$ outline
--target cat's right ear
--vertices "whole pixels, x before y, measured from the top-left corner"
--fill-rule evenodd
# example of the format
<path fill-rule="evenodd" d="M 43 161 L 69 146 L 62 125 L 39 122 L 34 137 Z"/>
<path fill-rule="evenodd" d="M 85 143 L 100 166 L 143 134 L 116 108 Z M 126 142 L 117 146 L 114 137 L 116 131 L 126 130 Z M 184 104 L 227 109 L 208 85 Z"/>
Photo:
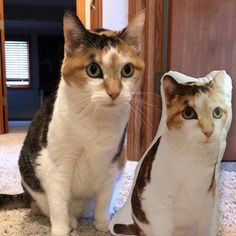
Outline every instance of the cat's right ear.
<path fill-rule="evenodd" d="M 225 93 L 225 78 L 226 72 L 223 70 L 218 72 L 217 73 L 213 79 L 214 87 L 220 92 L 224 95 Z"/>
<path fill-rule="evenodd" d="M 144 26 L 145 20 L 146 10 L 144 9 L 133 19 L 131 21 L 128 25 L 120 34 L 120 38 L 122 39 L 130 45 L 134 46 L 134 47 L 138 53 L 139 52 L 141 48 L 141 39 L 142 33 Z"/>
<path fill-rule="evenodd" d="M 70 11 L 66 11 L 64 15 L 63 24 L 65 45 L 65 52 L 70 55 L 71 54 L 83 43 L 88 33 L 86 29 L 80 20 L 75 14 L 74 12 Z"/>
<path fill-rule="evenodd" d="M 168 105 L 169 105 L 174 98 L 176 96 L 179 84 L 178 84 L 174 78 L 168 75 L 163 78 L 163 88 L 165 96 L 167 106 Z"/>

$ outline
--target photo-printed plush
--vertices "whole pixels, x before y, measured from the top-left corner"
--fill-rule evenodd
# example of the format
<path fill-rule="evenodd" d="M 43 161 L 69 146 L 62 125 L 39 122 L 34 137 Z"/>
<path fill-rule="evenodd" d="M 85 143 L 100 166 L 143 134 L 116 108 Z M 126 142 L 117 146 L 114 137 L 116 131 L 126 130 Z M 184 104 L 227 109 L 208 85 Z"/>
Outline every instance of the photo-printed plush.
<path fill-rule="evenodd" d="M 226 139 L 232 118 L 231 100 L 232 94 L 232 86 L 231 79 L 225 71 L 214 71 L 202 78 L 195 78 L 187 76 L 178 72 L 171 71 L 164 74 L 161 81 L 162 111 L 161 121 L 155 138 L 142 157 L 136 169 L 133 185 L 126 203 L 113 217 L 110 226 L 110 230 L 113 235 L 135 235 L 158 236 L 216 236 L 218 225 L 218 184 L 220 163 L 222 159 L 226 145 Z"/>

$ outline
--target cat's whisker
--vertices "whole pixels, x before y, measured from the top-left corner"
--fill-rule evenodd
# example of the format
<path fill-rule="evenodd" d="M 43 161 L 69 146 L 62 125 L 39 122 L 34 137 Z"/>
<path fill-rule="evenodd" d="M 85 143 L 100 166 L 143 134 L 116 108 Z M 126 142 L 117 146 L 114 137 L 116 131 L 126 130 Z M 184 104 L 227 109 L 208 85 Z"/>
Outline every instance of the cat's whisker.
<path fill-rule="evenodd" d="M 140 122 L 140 121 L 144 123 L 145 126 L 150 128 L 150 129 L 154 128 L 150 125 L 151 124 L 146 121 L 146 116 L 144 114 L 140 113 L 141 117 L 139 118 L 134 117 L 135 120 L 139 122 Z M 136 111 L 132 108 L 131 109 L 132 111 Z M 145 120 L 144 118 L 145 116 Z"/>
<path fill-rule="evenodd" d="M 91 104 L 91 103 L 87 106 L 87 110 L 84 110 L 83 118 L 82 116 L 81 119 L 83 119 L 88 116 L 92 114 L 91 113 L 94 107 L 94 104 Z"/>
<path fill-rule="evenodd" d="M 146 103 L 133 101 L 133 104 L 135 104 L 135 106 L 140 108 L 142 111 L 143 109 L 142 110 L 143 106 L 142 107 L 143 104 L 150 107 L 155 110 L 159 112 L 160 111 L 162 110 L 160 109 L 159 109 L 150 104 Z"/>
<path fill-rule="evenodd" d="M 72 101 L 76 101 L 80 102 L 84 100 L 90 99 L 91 97 L 91 96 L 87 94 L 85 95 L 78 94 L 74 95 L 72 93 L 71 98 L 72 99 L 74 100 Z"/>
<path fill-rule="evenodd" d="M 75 103 L 70 107 L 67 108 L 67 110 L 74 109 L 76 111 L 77 109 L 77 112 L 75 113 L 79 114 L 85 110 L 89 104 L 91 102 L 85 102 L 81 104 L 79 103 Z M 80 109 L 77 108 L 80 107 Z"/>
<path fill-rule="evenodd" d="M 99 105 L 100 104 L 95 104 L 94 110 L 92 116 L 92 118 L 95 118 L 96 116 L 96 112 L 97 108 Z"/>
<path fill-rule="evenodd" d="M 83 119 L 89 114 L 92 107 L 91 103 L 89 102 L 77 113 L 79 118 L 82 119 Z"/>
<path fill-rule="evenodd" d="M 151 95 L 152 96 L 161 98 L 161 95 L 157 94 L 158 93 L 149 92 L 145 92 L 139 91 L 141 92 L 133 92 L 130 94 L 135 95 Z"/>
<path fill-rule="evenodd" d="M 157 107 L 152 104 L 151 104 L 147 101 L 143 100 L 140 96 L 140 98 L 132 99 L 133 102 L 138 103 L 141 105 L 144 104 L 142 105 L 148 106 L 159 112 L 160 111 L 162 111 L 161 107 Z M 158 98 L 161 96 L 157 95 Z M 141 94 L 144 92 L 140 92 Z M 133 94 L 135 94 L 134 92 Z"/>
<path fill-rule="evenodd" d="M 76 99 L 75 102 L 77 99 L 76 105 L 79 104 L 83 104 L 83 102 L 86 102 L 91 100 L 91 99 L 90 95 L 89 97 L 87 97 L 81 100 L 80 98 Z"/>
<path fill-rule="evenodd" d="M 67 107 L 67 111 L 68 110 L 72 109 L 76 111 L 76 109 L 77 111 L 79 107 L 80 108 L 79 113 L 90 103 L 90 98 L 89 98 L 82 100 L 82 101 L 78 99 L 79 100 L 74 100 L 77 102 L 74 102 L 74 103 L 69 106 L 71 107 Z"/>
<path fill-rule="evenodd" d="M 140 114 L 141 114 L 142 121 L 149 127 L 153 129 L 153 127 L 151 123 L 147 121 L 147 115 L 144 115 L 146 114 L 142 111 L 143 110 L 136 105 L 138 104 L 132 104 L 134 105 L 134 109 L 137 109 Z"/>
<path fill-rule="evenodd" d="M 153 105 L 147 102 L 141 100 L 139 101 L 133 101 L 141 107 L 143 105 L 148 106 L 152 108 L 157 111 L 162 111 L 161 106 L 160 108 Z"/>
<path fill-rule="evenodd" d="M 150 122 L 147 121 L 147 117 L 143 111 L 142 110 L 142 109 L 137 106 L 138 105 L 132 102 L 130 102 L 131 106 L 131 110 L 134 112 L 137 112 L 135 111 L 139 112 L 140 116 L 141 114 L 141 119 L 144 124 L 148 127 L 152 129 L 153 129 L 153 127 L 150 123 Z"/>
<path fill-rule="evenodd" d="M 149 92 L 134 92 L 130 94 L 139 96 L 143 95 L 150 95 L 156 98 L 161 99 L 161 95 Z"/>

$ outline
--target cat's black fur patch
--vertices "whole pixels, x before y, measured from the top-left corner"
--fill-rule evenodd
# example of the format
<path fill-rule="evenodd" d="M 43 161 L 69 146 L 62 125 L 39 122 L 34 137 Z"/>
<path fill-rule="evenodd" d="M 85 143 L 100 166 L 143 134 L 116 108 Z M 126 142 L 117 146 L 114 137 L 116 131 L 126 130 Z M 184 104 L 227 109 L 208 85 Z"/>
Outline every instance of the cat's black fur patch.
<path fill-rule="evenodd" d="M 214 166 L 214 170 L 211 182 L 209 187 L 208 192 L 210 192 L 214 193 L 216 189 L 216 181 L 215 180 L 216 176 L 215 178 L 216 174 L 217 162 L 216 162 Z"/>
<path fill-rule="evenodd" d="M 120 40 L 118 36 L 116 35 L 112 36 L 108 36 L 104 34 L 101 34 L 101 35 L 90 32 L 89 31 L 86 35 L 85 39 L 84 37 L 84 42 L 86 42 L 88 47 L 95 47 L 99 49 L 102 49 L 109 46 L 116 47 L 116 46 Z"/>
<path fill-rule="evenodd" d="M 199 93 L 205 93 L 209 91 L 209 87 L 208 85 L 204 85 L 184 84 L 182 88 L 183 89 L 179 88 L 179 90 L 175 93 L 179 93 L 185 95 L 189 95 L 194 96 Z"/>
<path fill-rule="evenodd" d="M 146 215 L 142 208 L 141 202 L 142 196 L 142 194 L 146 185 L 150 182 L 151 178 L 151 172 L 152 166 L 161 138 L 162 137 L 160 137 L 148 152 L 144 158 L 144 159 L 141 165 L 133 191 L 131 198 L 131 202 L 133 213 L 137 219 L 143 223 L 148 223 L 148 218 L 147 220 Z"/>
<path fill-rule="evenodd" d="M 92 31 L 98 33 L 104 32 L 108 31 L 108 29 L 100 28 L 95 28 L 97 29 L 93 29 Z"/>
<path fill-rule="evenodd" d="M 172 87 L 171 85 L 172 89 L 168 92 L 170 93 L 169 95 L 173 98 L 176 96 L 180 96 L 180 97 L 188 95 L 193 96 L 200 93 L 205 93 L 209 92 L 210 89 L 214 87 L 213 86 L 211 82 L 208 83 L 203 85 L 200 85 L 195 82 L 188 82 L 184 84 L 181 84 L 177 82 L 174 78 L 170 76 L 165 76 L 171 81 Z"/>
<path fill-rule="evenodd" d="M 95 29 L 94 32 L 90 31 L 85 28 L 83 24 L 80 20 L 75 14 L 74 12 L 70 11 L 66 11 L 64 17 L 68 17 L 70 20 L 74 25 L 74 26 L 79 28 L 78 35 L 77 34 L 75 38 L 72 34 L 70 37 L 74 37 L 73 44 L 75 45 L 72 47 L 78 47 L 82 44 L 86 47 L 90 48 L 93 47 L 100 49 L 102 49 L 109 46 L 116 47 L 117 43 L 121 40 L 120 38 L 120 34 L 108 35 L 110 36 L 103 34 L 97 34 L 106 31 L 105 29 Z"/>
<path fill-rule="evenodd" d="M 116 155 L 113 157 L 112 162 L 113 163 L 114 163 L 118 160 L 123 149 L 124 144 L 126 135 L 127 127 L 127 125 L 123 133 L 122 137 L 120 141 Z"/>
<path fill-rule="evenodd" d="M 0 194 L 0 209 L 3 210 L 9 210 L 23 208 L 30 208 L 30 206 L 32 199 L 30 195 L 25 191 L 24 193 L 18 194 L 16 195 Z"/>
<path fill-rule="evenodd" d="M 153 161 L 154 161 L 157 150 L 160 143 L 161 138 L 160 136 L 154 145 L 153 145 L 144 158 L 139 171 L 133 191 L 131 198 L 132 212 L 132 216 L 134 223 L 132 224 L 127 225 L 123 224 L 115 224 L 113 229 L 115 233 L 125 235 L 136 235 L 141 236 L 145 235 L 141 228 L 138 225 L 135 219 L 136 218 L 143 223 L 149 223 L 148 218 L 147 220 L 146 215 L 142 208 L 141 202 L 142 196 L 142 194 L 147 183 L 150 183 L 151 179 L 151 173 Z"/>
<path fill-rule="evenodd" d="M 119 234 L 130 235 L 136 235 L 141 236 L 142 231 L 138 225 L 133 218 L 134 222 L 134 223 L 129 225 L 119 224 L 115 224 L 113 229 L 115 233 Z"/>
<path fill-rule="evenodd" d="M 40 151 L 47 146 L 47 137 L 49 124 L 51 121 L 56 97 L 55 93 L 48 98 L 43 105 L 39 111 L 34 118 L 30 126 L 26 137 L 20 154 L 19 163 L 20 172 L 23 179 L 26 184 L 33 190 L 38 192 L 42 192 L 44 191 L 37 177 L 35 172 L 36 160 Z"/>

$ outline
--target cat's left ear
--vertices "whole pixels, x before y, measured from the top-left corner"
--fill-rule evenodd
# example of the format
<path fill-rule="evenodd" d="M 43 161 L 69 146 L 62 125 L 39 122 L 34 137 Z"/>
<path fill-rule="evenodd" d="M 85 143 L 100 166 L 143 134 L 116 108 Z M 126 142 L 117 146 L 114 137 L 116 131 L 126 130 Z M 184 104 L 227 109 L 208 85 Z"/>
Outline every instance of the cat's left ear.
<path fill-rule="evenodd" d="M 172 77 L 168 75 L 164 77 L 162 81 L 163 85 L 163 88 L 165 96 L 166 104 L 169 105 L 175 97 L 177 93 L 177 91 L 180 86 L 173 77 Z"/>
<path fill-rule="evenodd" d="M 219 71 L 215 76 L 213 79 L 214 86 L 217 90 L 223 94 L 225 93 L 224 83 L 225 81 L 225 71 Z"/>
<path fill-rule="evenodd" d="M 65 50 L 67 54 L 72 54 L 77 48 L 83 44 L 86 39 L 87 35 L 88 37 L 88 32 L 78 17 L 71 11 L 66 11 L 64 15 L 63 24 L 64 34 L 65 44 L 64 42 L 65 48 Z"/>
<path fill-rule="evenodd" d="M 141 45 L 141 40 L 142 32 L 144 27 L 146 10 L 144 9 L 136 16 L 120 34 L 120 38 L 129 44 L 134 46 L 138 54 L 139 51 L 140 53 Z"/>

